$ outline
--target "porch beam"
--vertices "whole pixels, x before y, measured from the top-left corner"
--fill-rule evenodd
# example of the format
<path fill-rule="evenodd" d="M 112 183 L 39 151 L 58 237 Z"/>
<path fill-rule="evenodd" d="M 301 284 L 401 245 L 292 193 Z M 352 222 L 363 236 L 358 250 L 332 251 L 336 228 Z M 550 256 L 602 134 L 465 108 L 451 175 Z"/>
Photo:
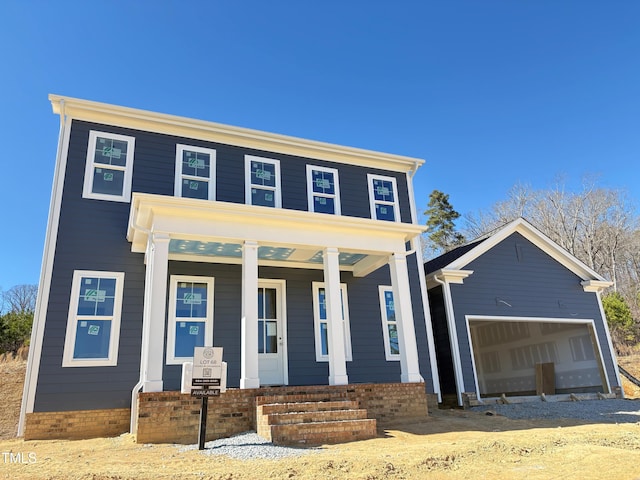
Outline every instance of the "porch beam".
<path fill-rule="evenodd" d="M 346 368 L 346 364 L 344 334 L 344 322 L 342 312 L 342 303 L 340 287 L 339 252 L 337 248 L 330 247 L 324 249 L 323 253 L 324 275 L 325 295 L 328 337 L 329 375 L 329 385 L 341 385 L 348 384 L 348 378 Z"/>
<path fill-rule="evenodd" d="M 242 270 L 241 347 L 241 369 L 240 388 L 244 389 L 251 388 L 256 388 L 260 387 L 258 355 L 258 243 L 254 241 L 245 241 L 243 245 Z"/>
<path fill-rule="evenodd" d="M 389 261 L 397 326 L 400 355 L 401 373 L 401 379 L 402 383 L 419 382 L 425 381 L 419 372 L 419 364 L 414 322 L 411 300 L 410 285 L 406 257 L 405 253 L 397 252 L 389 257 Z"/>
<path fill-rule="evenodd" d="M 145 303 L 143 317 L 142 373 L 143 381 L 142 387 L 144 392 L 163 392 L 164 339 L 165 335 L 165 327 L 167 292 L 168 255 L 170 238 L 167 234 L 155 233 L 150 235 L 147 253 L 145 292 Z"/>

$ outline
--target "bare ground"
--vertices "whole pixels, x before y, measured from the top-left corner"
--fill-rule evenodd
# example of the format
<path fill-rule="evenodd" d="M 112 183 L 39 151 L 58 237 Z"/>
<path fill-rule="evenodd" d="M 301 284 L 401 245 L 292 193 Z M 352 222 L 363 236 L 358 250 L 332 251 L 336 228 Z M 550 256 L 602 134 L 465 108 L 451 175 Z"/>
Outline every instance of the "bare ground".
<path fill-rule="evenodd" d="M 196 478 L 228 480 L 253 479 L 356 479 L 371 480 L 394 479 L 457 479 L 480 478 L 502 479 L 599 478 L 640 479 L 640 424 L 580 424 L 575 421 L 510 420 L 504 417 L 460 410 L 436 411 L 422 421 L 395 424 L 379 431 L 376 439 L 324 447 L 317 453 L 277 460 L 236 460 L 223 456 L 206 455 L 196 450 L 183 451 L 180 445 L 138 445 L 129 433 L 115 438 L 74 441 L 25 441 L 14 438 L 21 393 L 21 378 L 25 369 L 23 361 L 0 364 L 1 381 L 0 479 L 174 479 Z M 619 359 L 623 366 L 640 377 L 640 358 Z"/>

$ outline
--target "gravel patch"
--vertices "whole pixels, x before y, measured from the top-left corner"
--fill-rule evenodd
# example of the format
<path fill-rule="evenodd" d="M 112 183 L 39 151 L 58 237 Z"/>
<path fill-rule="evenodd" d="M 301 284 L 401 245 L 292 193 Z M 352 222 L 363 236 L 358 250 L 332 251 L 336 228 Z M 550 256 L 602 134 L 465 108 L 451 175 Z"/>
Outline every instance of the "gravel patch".
<path fill-rule="evenodd" d="M 295 456 L 299 456 L 323 452 L 322 449 L 317 447 L 288 447 L 275 445 L 253 432 L 246 432 L 227 438 L 223 438 L 205 443 L 205 448 L 201 453 L 209 455 L 225 455 L 235 459 L 243 460 L 256 459 L 278 459 Z M 189 445 L 180 449 L 180 452 L 191 450 L 197 450 L 198 445 Z"/>
<path fill-rule="evenodd" d="M 597 423 L 640 423 L 640 400 L 607 399 L 607 400 L 587 400 L 575 402 L 571 401 L 563 402 L 532 402 L 513 404 L 495 404 L 470 408 L 473 412 L 490 412 L 513 419 L 574 419 Z"/>

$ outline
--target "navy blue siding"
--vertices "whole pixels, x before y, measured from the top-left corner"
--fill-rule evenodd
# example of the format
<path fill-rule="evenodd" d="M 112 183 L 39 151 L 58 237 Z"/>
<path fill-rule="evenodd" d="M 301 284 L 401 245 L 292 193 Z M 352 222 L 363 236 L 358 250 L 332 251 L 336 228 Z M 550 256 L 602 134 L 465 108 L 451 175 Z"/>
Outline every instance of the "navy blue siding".
<path fill-rule="evenodd" d="M 374 382 L 396 382 L 400 380 L 400 364 L 396 361 L 388 362 L 385 358 L 381 313 L 378 298 L 378 285 L 390 285 L 388 267 L 384 267 L 364 278 L 356 278 L 349 272 L 341 272 L 341 281 L 347 285 L 353 360 L 346 363 L 350 383 Z M 320 385 L 328 383 L 328 362 L 316 362 L 315 351 L 312 282 L 323 282 L 323 270 L 311 270 L 270 267 L 259 267 L 260 279 L 284 279 L 286 283 L 287 339 L 289 385 Z M 183 262 L 170 261 L 169 275 L 194 275 L 214 277 L 214 345 L 224 347 L 224 359 L 228 364 L 228 387 L 239 387 L 240 371 L 241 265 L 231 265 Z M 421 372 L 430 386 L 431 378 L 425 325 L 420 296 L 413 305 L 420 360 Z M 164 365 L 164 390 L 176 390 L 180 388 L 181 365 Z M 413 269 L 412 288 L 419 285 L 418 273 Z"/>
<path fill-rule="evenodd" d="M 72 124 L 57 238 L 34 411 L 56 411 L 129 407 L 131 390 L 139 378 L 145 268 L 142 254 L 131 253 L 131 246 L 126 239 L 130 204 L 82 198 L 82 192 L 89 134 L 90 129 L 135 137 L 132 191 L 173 196 L 176 143 L 216 149 L 217 155 L 217 200 L 244 204 L 244 155 L 248 154 L 281 160 L 283 207 L 296 210 L 307 210 L 306 164 L 338 168 L 339 174 L 343 215 L 366 218 L 370 217 L 367 173 L 396 177 L 402 221 L 411 223 L 410 202 L 405 174 L 336 163 L 329 159 L 321 161 L 124 128 L 95 124 L 74 120 Z M 99 270 L 125 273 L 123 306 L 117 367 L 61 367 L 73 270 Z M 355 279 L 349 274 L 343 274 L 343 281 L 348 282 L 354 361 L 347 364 L 350 381 L 397 381 L 399 377 L 399 362 L 385 362 L 379 308 L 377 287 L 379 283 L 389 284 L 387 269 L 382 269 L 364 279 Z M 311 281 L 322 281 L 322 270 L 267 269 L 260 268 L 261 278 L 287 278 L 289 371 L 290 384 L 327 383 L 328 365 L 315 361 L 311 293 Z M 225 347 L 225 358 L 229 363 L 230 385 L 238 385 L 240 358 L 240 266 L 170 262 L 171 274 L 210 275 L 216 277 L 214 333 L 216 342 Z M 411 260 L 411 281 L 422 374 L 430 378 L 426 340 L 415 260 Z M 179 389 L 180 366 L 165 366 L 167 389 Z"/>
<path fill-rule="evenodd" d="M 518 233 L 514 233 L 464 268 L 474 272 L 460 285 L 450 285 L 456 320 L 457 332 L 462 363 L 465 391 L 475 391 L 471 355 L 464 315 L 510 316 L 523 317 L 593 319 L 604 356 L 604 366 L 613 387 L 616 379 L 614 362 L 606 340 L 607 336 L 595 293 L 584 292 L 580 278 L 534 245 Z M 496 297 L 503 300 L 511 306 L 496 301 Z"/>

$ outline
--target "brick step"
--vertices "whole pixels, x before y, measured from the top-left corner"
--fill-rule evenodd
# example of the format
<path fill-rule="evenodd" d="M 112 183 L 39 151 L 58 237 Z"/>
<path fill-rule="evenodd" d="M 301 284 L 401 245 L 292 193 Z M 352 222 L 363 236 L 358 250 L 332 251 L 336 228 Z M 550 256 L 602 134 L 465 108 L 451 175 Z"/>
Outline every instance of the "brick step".
<path fill-rule="evenodd" d="M 293 394 L 284 394 L 260 396 L 256 396 L 256 405 L 272 404 L 279 403 L 290 403 L 313 402 L 326 402 L 340 400 L 348 400 L 347 392 L 333 391 L 329 391 L 327 392 Z"/>
<path fill-rule="evenodd" d="M 335 443 L 341 443 L 359 440 L 371 439 L 376 437 L 376 420 L 372 419 L 359 419 L 353 420 L 319 422 L 271 425 L 271 441 L 277 445 L 287 445 L 291 446 L 300 445 L 315 445 Z"/>
<path fill-rule="evenodd" d="M 336 401 L 308 402 L 269 403 L 271 404 L 258 405 L 257 409 L 258 415 L 263 415 L 300 412 L 322 411 L 341 410 L 349 410 L 358 409 L 358 402 L 350 400 L 338 400 Z"/>
<path fill-rule="evenodd" d="M 336 421 L 367 419 L 367 411 L 363 409 L 356 409 L 352 410 L 340 410 L 326 411 L 304 412 L 283 413 L 266 415 L 267 422 L 269 426 L 277 425 L 281 425 L 299 423 L 314 423 Z"/>

